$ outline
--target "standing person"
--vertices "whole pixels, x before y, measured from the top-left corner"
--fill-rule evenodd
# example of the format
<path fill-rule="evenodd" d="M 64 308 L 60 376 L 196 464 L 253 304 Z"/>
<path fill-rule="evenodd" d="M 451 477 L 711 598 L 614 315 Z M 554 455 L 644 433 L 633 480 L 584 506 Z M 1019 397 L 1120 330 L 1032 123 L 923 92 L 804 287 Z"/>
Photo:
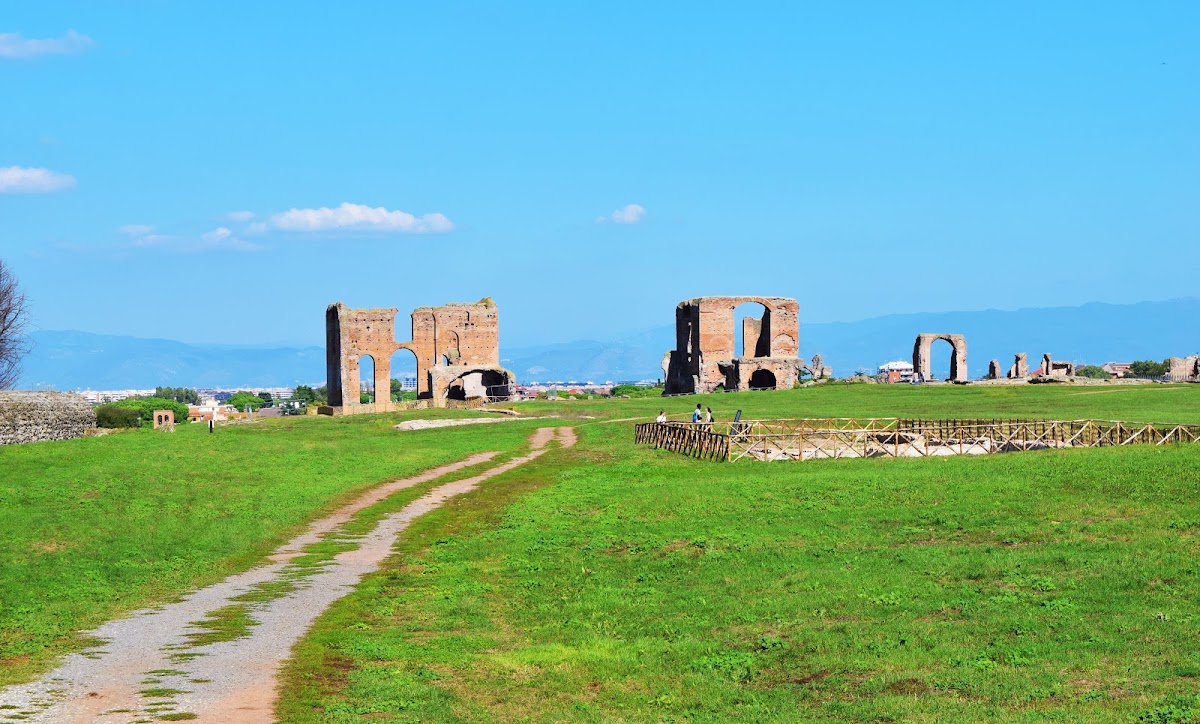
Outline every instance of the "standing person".
<path fill-rule="evenodd" d="M 697 403 L 696 407 L 692 415 L 692 422 L 695 423 L 700 422 L 702 415 L 701 403 Z"/>
<path fill-rule="evenodd" d="M 660 424 L 664 423 L 668 420 L 665 414 L 665 410 L 661 410 L 656 419 L 656 422 Z"/>
<path fill-rule="evenodd" d="M 704 421 L 710 428 L 714 420 L 713 414 L 710 406 L 705 411 Z"/>

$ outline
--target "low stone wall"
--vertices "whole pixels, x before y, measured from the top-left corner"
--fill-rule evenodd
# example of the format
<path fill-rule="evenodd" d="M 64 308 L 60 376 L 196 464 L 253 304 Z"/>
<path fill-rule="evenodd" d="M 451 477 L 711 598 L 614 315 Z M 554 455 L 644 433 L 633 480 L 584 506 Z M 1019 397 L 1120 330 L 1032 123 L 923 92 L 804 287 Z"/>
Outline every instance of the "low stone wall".
<path fill-rule="evenodd" d="M 71 393 L 24 391 L 0 391 L 0 445 L 7 444 L 71 439 L 81 437 L 96 426 L 96 415 L 91 405 L 82 396 Z"/>

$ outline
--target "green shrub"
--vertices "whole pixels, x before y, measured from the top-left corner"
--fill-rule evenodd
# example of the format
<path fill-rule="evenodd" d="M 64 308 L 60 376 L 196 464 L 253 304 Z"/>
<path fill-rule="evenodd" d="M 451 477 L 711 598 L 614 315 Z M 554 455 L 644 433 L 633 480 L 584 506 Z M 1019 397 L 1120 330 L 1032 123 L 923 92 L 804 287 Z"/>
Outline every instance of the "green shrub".
<path fill-rule="evenodd" d="M 661 397 L 665 389 L 661 386 L 650 387 L 637 385 L 627 385 L 617 385 L 612 388 L 610 394 L 615 397 L 624 396 L 622 397 L 637 398 Z"/>
<path fill-rule="evenodd" d="M 1109 379 L 1113 376 L 1101 367 L 1094 365 L 1081 365 L 1076 368 L 1076 376 L 1081 377 L 1095 379 Z"/>
<path fill-rule="evenodd" d="M 97 426 L 104 428 L 135 428 L 140 426 L 140 419 L 138 411 L 124 407 L 120 407 L 115 404 L 107 404 L 96 407 Z"/>
<path fill-rule="evenodd" d="M 1156 362 L 1149 360 L 1138 360 L 1131 363 L 1125 375 L 1127 377 L 1159 377 L 1165 375 L 1169 372 L 1169 361 Z"/>
<path fill-rule="evenodd" d="M 135 411 L 143 425 L 153 425 L 153 415 L 156 410 L 172 410 L 177 422 L 187 422 L 189 410 L 187 405 L 172 400 L 154 397 L 137 397 L 123 400 L 111 404 L 116 407 Z"/>

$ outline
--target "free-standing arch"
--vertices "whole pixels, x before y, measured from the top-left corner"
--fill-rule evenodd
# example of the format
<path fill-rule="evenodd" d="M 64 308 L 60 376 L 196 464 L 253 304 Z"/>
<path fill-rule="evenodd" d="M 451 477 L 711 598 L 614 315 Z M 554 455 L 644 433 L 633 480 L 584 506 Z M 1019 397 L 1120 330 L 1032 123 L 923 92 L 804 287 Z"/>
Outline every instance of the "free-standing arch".
<path fill-rule="evenodd" d="M 933 342 L 939 340 L 944 340 L 951 344 L 952 350 L 950 369 L 950 382 L 968 382 L 967 360 L 967 345 L 964 336 L 959 334 L 944 334 L 922 333 L 916 337 L 913 352 L 913 362 L 914 372 L 920 374 L 923 380 L 931 379 L 930 349 Z"/>

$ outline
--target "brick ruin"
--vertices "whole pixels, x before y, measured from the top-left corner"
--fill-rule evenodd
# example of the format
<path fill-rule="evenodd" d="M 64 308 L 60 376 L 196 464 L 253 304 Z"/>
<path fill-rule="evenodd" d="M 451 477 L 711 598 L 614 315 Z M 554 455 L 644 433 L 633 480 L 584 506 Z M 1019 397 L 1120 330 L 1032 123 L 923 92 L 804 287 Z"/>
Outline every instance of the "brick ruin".
<path fill-rule="evenodd" d="M 412 312 L 412 340 L 397 343 L 395 332 L 396 308 L 351 309 L 341 302 L 328 306 L 326 313 L 327 372 L 328 407 L 321 410 L 329 414 L 351 414 L 394 411 L 398 406 L 390 400 L 391 360 L 393 353 L 403 349 L 412 352 L 416 359 L 418 399 L 427 400 L 435 407 L 447 406 L 448 401 L 485 398 L 491 401 L 509 400 L 514 375 L 499 364 L 498 329 L 498 309 L 491 299 L 485 298 L 474 304 L 454 303 L 436 307 L 420 307 Z M 370 357 L 374 364 L 373 388 L 376 392 L 375 403 L 361 403 L 360 366 L 363 357 Z"/>
<path fill-rule="evenodd" d="M 1073 378 L 1075 375 L 1075 366 L 1073 362 L 1053 361 L 1051 353 L 1044 353 L 1041 368 L 1041 375 L 1045 377 L 1062 378 Z"/>
<path fill-rule="evenodd" d="M 678 304 L 676 310 L 676 348 L 665 355 L 663 361 L 665 394 L 709 393 L 720 390 L 736 390 L 790 388 L 799 382 L 802 372 L 806 370 L 818 378 L 829 375 L 830 370 L 816 357 L 812 368 L 799 358 L 799 306 L 795 299 L 775 297 L 732 296 L 712 296 L 689 299 Z M 738 307 L 746 303 L 756 303 L 765 308 L 760 317 L 746 316 L 739 321 L 735 317 Z M 735 329 L 740 322 L 743 336 L 742 349 L 735 349 Z"/>
<path fill-rule="evenodd" d="M 922 380 L 927 381 L 931 379 L 930 350 L 932 343 L 939 340 L 945 340 L 951 344 L 952 351 L 949 382 L 968 382 L 967 355 L 967 345 L 964 336 L 959 334 L 944 334 L 922 333 L 917 336 L 913 350 L 913 364 L 914 374 L 919 374 Z"/>
<path fill-rule="evenodd" d="M 1014 362 L 1007 374 L 1008 379 L 1023 379 L 1028 377 L 1028 372 L 1027 353 L 1023 352 L 1014 354 Z"/>
<path fill-rule="evenodd" d="M 1168 377 L 1173 381 L 1189 381 L 1200 378 L 1200 356 L 1195 355 L 1184 357 L 1172 357 L 1168 358 Z"/>

